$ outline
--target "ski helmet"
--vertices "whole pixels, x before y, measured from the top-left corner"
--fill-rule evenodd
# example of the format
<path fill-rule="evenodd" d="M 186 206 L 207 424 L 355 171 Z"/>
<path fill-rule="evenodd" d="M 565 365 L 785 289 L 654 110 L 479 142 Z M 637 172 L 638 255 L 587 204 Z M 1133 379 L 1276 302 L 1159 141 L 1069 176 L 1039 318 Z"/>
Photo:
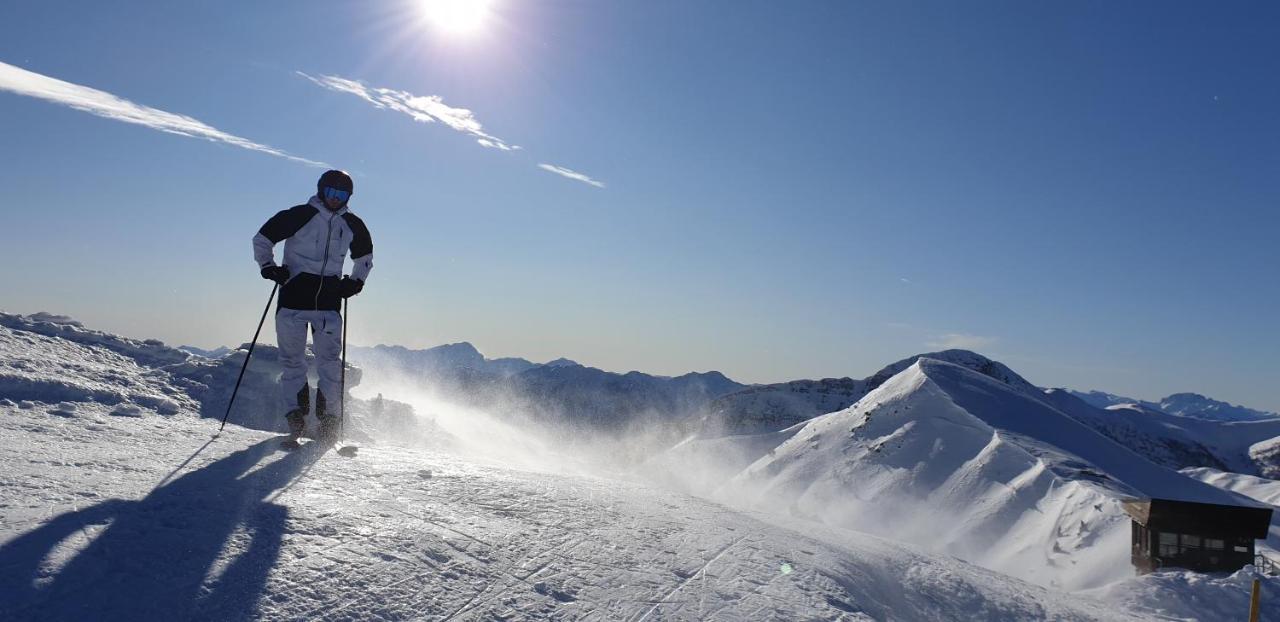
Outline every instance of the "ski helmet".
<path fill-rule="evenodd" d="M 317 183 L 317 196 L 323 196 L 323 188 L 329 187 L 348 192 L 353 194 L 353 180 L 346 172 L 339 170 L 327 170 L 319 179 Z"/>

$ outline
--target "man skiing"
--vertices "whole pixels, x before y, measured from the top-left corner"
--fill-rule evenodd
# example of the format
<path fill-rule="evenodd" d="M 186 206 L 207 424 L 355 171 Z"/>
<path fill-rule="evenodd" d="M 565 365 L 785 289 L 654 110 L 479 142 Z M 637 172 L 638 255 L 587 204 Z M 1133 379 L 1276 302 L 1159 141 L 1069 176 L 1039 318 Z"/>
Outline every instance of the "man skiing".
<path fill-rule="evenodd" d="M 320 424 L 317 439 L 326 442 L 336 441 L 339 422 L 338 412 L 331 412 L 329 401 L 342 399 L 340 351 L 343 319 L 339 311 L 342 300 L 361 292 L 372 266 L 372 241 L 364 222 L 348 210 L 347 203 L 353 191 L 353 179 L 343 171 L 329 170 L 319 178 L 315 195 L 305 204 L 281 211 L 269 219 L 253 238 L 254 257 L 263 278 L 274 281 L 281 286 L 276 315 L 276 328 L 280 362 L 283 368 L 281 388 L 290 432 L 295 439 L 303 434 L 311 404 L 305 355 L 308 325 L 311 330 L 318 377 L 315 412 Z M 283 265 L 275 265 L 274 245 L 285 241 Z M 343 276 L 344 260 L 349 249 L 354 264 L 350 276 Z"/>

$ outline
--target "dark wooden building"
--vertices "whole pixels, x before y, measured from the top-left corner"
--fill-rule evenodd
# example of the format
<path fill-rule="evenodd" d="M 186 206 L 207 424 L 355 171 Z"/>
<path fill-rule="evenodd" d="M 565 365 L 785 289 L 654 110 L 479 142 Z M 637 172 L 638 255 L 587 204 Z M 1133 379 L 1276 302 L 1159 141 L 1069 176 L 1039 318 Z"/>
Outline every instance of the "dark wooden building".
<path fill-rule="evenodd" d="M 1217 571 L 1234 571 L 1254 562 L 1255 539 L 1266 539 L 1271 519 L 1272 509 L 1259 506 L 1225 505 L 1150 498 L 1128 500 L 1123 503 L 1124 510 L 1132 519 L 1132 563 L 1143 574 L 1167 567 L 1178 567 L 1202 572 Z"/>

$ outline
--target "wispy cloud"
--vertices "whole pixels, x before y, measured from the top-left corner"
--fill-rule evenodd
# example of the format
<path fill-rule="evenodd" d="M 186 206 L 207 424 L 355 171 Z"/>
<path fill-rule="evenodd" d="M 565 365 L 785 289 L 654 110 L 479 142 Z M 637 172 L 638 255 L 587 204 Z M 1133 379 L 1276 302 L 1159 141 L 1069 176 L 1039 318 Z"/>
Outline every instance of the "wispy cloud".
<path fill-rule="evenodd" d="M 369 86 L 361 81 L 330 75 L 313 76 L 297 70 L 296 74 L 324 88 L 337 92 L 354 95 L 377 108 L 400 112 L 419 122 L 428 123 L 442 123 L 454 130 L 470 135 L 481 146 L 508 152 L 522 150 L 520 146 L 511 144 L 487 132 L 471 110 L 447 105 L 439 95 L 417 95 L 401 90 Z M 539 167 L 549 172 L 599 188 L 604 188 L 605 184 L 586 175 L 562 166 L 540 163 Z"/>
<path fill-rule="evenodd" d="M 440 122 L 454 130 L 472 135 L 481 146 L 507 151 L 512 151 L 521 149 L 485 132 L 482 125 L 470 110 L 447 105 L 439 95 L 421 96 L 398 90 L 368 86 L 361 81 L 326 75 L 315 77 L 298 70 L 297 74 L 324 88 L 357 96 L 378 108 L 387 109 L 405 114 L 417 121 L 427 123 Z"/>
<path fill-rule="evenodd" d="M 926 343 L 927 347 L 945 349 L 960 349 L 975 350 L 987 348 L 994 345 L 999 338 L 974 335 L 963 333 L 948 333 L 940 335 L 933 340 Z"/>
<path fill-rule="evenodd" d="M 564 167 L 543 163 L 537 165 L 545 170 L 567 178 L 585 183 L 600 188 L 604 188 L 605 184 L 586 175 Z"/>
<path fill-rule="evenodd" d="M 113 120 L 140 125 L 168 133 L 222 143 L 283 158 L 315 167 L 328 168 L 328 164 L 295 156 L 278 149 L 221 131 L 194 118 L 153 108 L 135 103 L 107 92 L 72 83 L 0 62 L 0 90 L 40 99 Z"/>

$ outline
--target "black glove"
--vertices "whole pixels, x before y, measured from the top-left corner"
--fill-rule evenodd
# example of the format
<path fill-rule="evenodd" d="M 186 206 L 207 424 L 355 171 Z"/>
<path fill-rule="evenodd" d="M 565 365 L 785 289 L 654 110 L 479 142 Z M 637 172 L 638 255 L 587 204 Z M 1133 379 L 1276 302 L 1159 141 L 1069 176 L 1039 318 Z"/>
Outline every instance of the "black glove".
<path fill-rule="evenodd" d="M 290 272 L 287 266 L 269 266 L 261 270 L 261 276 L 265 279 L 274 281 L 279 284 L 283 285 L 290 277 Z"/>
<path fill-rule="evenodd" d="M 342 298 L 348 298 L 361 292 L 364 285 L 364 281 L 344 276 L 339 283 L 339 293 Z"/>

